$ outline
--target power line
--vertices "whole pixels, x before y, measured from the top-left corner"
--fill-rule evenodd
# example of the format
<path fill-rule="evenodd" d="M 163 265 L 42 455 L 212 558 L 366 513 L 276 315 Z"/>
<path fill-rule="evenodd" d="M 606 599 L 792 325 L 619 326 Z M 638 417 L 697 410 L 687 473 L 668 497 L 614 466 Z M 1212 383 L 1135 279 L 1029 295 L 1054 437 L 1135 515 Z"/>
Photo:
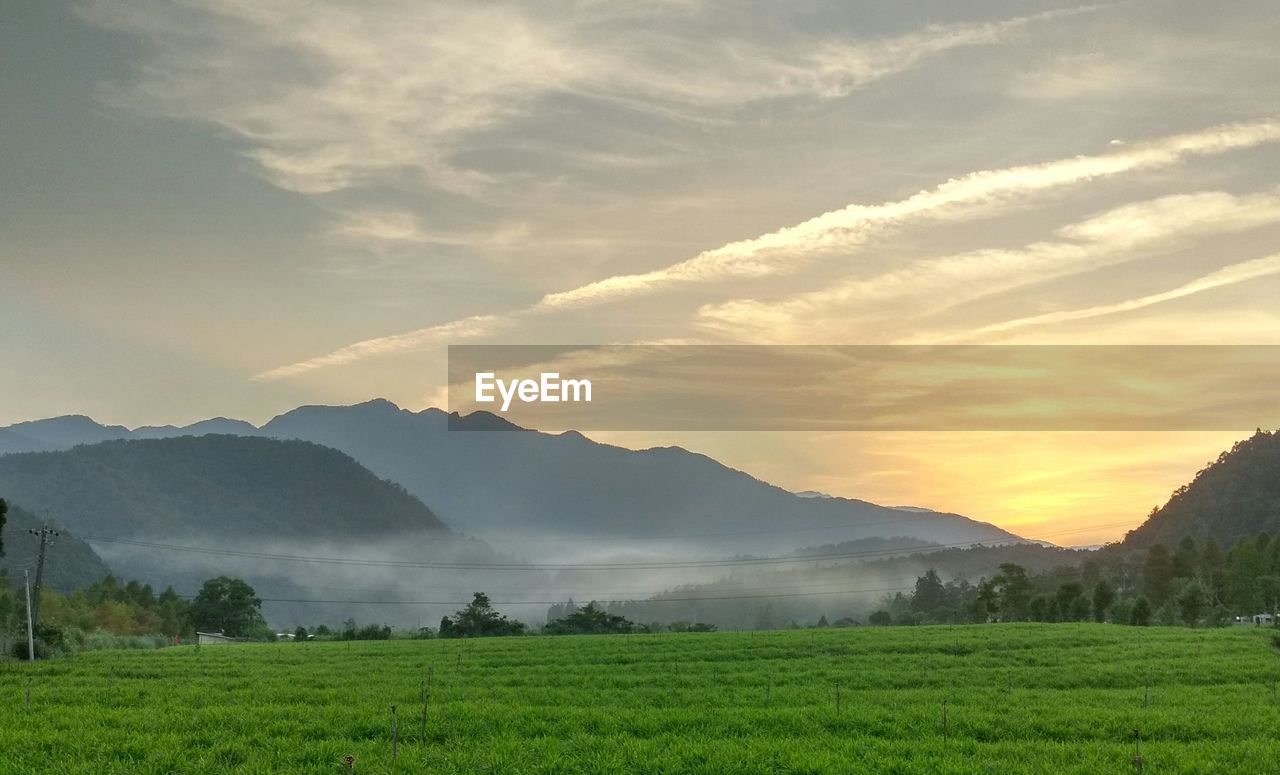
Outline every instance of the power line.
<path fill-rule="evenodd" d="M 557 602 L 565 602 L 573 598 L 618 601 L 644 599 L 664 595 L 692 594 L 697 586 L 704 589 L 717 586 L 745 588 L 758 588 L 764 586 L 757 581 L 753 583 L 742 583 L 746 580 L 731 578 L 727 580 L 722 579 L 701 584 L 689 584 L 661 589 L 654 588 L 604 591 L 591 591 L 582 589 L 561 592 L 543 591 L 546 595 L 557 598 Z M 408 594 L 421 592 L 421 586 L 408 586 L 354 587 L 347 585 L 307 585 L 308 590 L 342 590 L 352 593 L 368 593 L 376 595 L 385 595 L 400 592 Z M 778 592 L 799 591 L 829 591 L 838 592 L 843 590 L 829 590 L 832 586 L 849 583 L 849 577 L 811 583 L 767 585 L 769 590 Z M 521 595 L 521 590 L 490 590 L 488 595 Z M 182 595 L 189 598 L 194 596 Z"/>
<path fill-rule="evenodd" d="M 641 600 L 594 600 L 602 604 L 621 603 L 633 603 L 638 604 L 741 600 L 787 598 L 830 595 L 883 593 L 901 591 L 915 588 L 911 587 L 871 588 L 749 595 L 733 595 L 663 598 L 657 598 Z M 304 604 L 386 605 L 466 605 L 473 601 L 407 601 L 385 600 L 330 600 L 275 598 L 259 598 L 262 602 Z M 489 601 L 495 605 L 554 605 L 566 602 L 563 598 L 559 600 L 521 600 Z M 188 600 L 196 596 L 184 595 Z"/>

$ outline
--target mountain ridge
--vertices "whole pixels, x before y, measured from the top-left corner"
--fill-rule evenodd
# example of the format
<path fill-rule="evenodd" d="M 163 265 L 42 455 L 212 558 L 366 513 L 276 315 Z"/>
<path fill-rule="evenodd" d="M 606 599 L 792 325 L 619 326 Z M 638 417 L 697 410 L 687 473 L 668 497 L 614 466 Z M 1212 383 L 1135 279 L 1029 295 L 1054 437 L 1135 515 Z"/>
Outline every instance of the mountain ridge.
<path fill-rule="evenodd" d="M 488 412 L 459 416 L 434 407 L 415 412 L 380 398 L 348 406 L 306 405 L 284 412 L 258 427 L 220 417 L 182 427 L 145 426 L 129 433 L 147 435 L 192 435 L 231 423 L 245 435 L 309 441 L 343 451 L 378 476 L 400 483 L 456 529 L 483 537 L 528 535 L 609 541 L 695 534 L 704 538 L 684 542 L 683 551 L 702 555 L 799 549 L 813 538 L 802 533 L 829 532 L 831 541 L 903 535 L 941 543 L 1021 540 L 1012 533 L 961 515 L 934 511 L 908 512 L 853 498 L 806 498 L 678 445 L 635 450 L 597 442 L 575 431 L 553 434 L 522 428 Z M 705 540 L 713 532 L 720 540 Z"/>

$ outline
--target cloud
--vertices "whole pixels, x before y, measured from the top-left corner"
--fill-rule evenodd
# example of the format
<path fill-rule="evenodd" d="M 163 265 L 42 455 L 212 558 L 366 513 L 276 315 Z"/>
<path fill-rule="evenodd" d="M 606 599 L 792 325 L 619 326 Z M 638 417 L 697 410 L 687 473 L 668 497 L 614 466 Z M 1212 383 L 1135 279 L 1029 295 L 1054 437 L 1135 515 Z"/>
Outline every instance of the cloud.
<path fill-rule="evenodd" d="M 1085 99 L 1098 96 L 1123 97 L 1137 88 L 1152 89 L 1161 87 L 1157 73 L 1145 71 L 1133 63 L 1095 52 L 1059 57 L 1044 67 L 1016 73 L 1012 76 L 1009 91 L 1013 96 L 1026 99 L 1065 101 Z"/>
<path fill-rule="evenodd" d="M 905 199 L 876 205 L 853 205 L 815 217 L 800 224 L 710 250 L 679 263 L 655 271 L 610 277 L 571 290 L 549 294 L 540 301 L 538 307 L 562 309 L 646 293 L 675 285 L 718 281 L 729 278 L 755 278 L 792 272 L 811 261 L 815 255 L 855 247 L 875 236 L 920 220 L 954 217 L 961 212 L 969 218 L 1038 192 L 1129 172 L 1170 166 L 1189 156 L 1214 154 L 1280 140 L 1280 122 L 1239 123 L 1122 147 L 1111 153 L 971 173 Z"/>
<path fill-rule="evenodd" d="M 1241 197 L 1220 191 L 1173 195 L 1122 206 L 1059 229 L 1056 234 L 1065 241 L 1041 241 L 1016 249 L 990 249 L 916 261 L 908 266 L 868 278 L 851 279 L 817 290 L 774 301 L 741 299 L 702 307 L 698 314 L 702 328 L 741 337 L 748 332 L 761 340 L 778 341 L 846 336 L 870 320 L 891 318 L 901 324 L 913 307 L 932 314 L 956 304 L 1062 276 L 1098 269 L 1204 235 L 1229 233 L 1280 222 L 1280 189 Z"/>
<path fill-rule="evenodd" d="M 1130 172 L 1172 166 L 1188 156 L 1220 153 L 1280 141 L 1280 122 L 1262 121 L 1235 124 L 1123 146 L 1108 154 L 1063 159 L 1037 164 L 974 172 L 902 200 L 875 205 L 853 205 L 755 238 L 731 243 L 654 272 L 616 276 L 545 297 L 531 307 L 502 315 L 487 315 L 466 319 L 486 321 L 475 336 L 521 317 L 573 309 L 583 305 L 613 301 L 689 283 L 715 283 L 729 278 L 762 277 L 792 271 L 818 255 L 862 244 L 872 236 L 923 221 L 964 216 L 984 216 L 1002 206 L 1042 191 Z M 797 327 L 797 310 L 824 301 L 826 293 L 836 300 L 848 288 L 826 291 L 787 302 L 763 303 L 745 299 L 704 307 L 698 312 L 704 329 L 726 331 L 739 338 L 751 331 L 772 338 Z M 1019 253 L 986 252 L 975 256 L 946 259 L 918 275 L 926 278 L 951 265 L 982 264 L 1003 275 L 1005 265 L 1018 262 L 1051 265 L 1066 253 L 1085 259 L 1081 246 L 1046 243 Z M 255 379 L 277 379 L 381 354 L 381 339 L 373 339 L 316 358 L 264 372 Z M 450 330 L 447 325 L 385 338 L 397 351 L 444 341 L 439 334 Z M 1190 203 L 1193 217 L 1203 203 L 1227 222 L 1236 217 L 1226 194 L 1212 193 L 1199 200 L 1176 200 L 1184 208 Z M 1133 221 L 1135 210 L 1080 225 L 1078 235 L 1116 233 L 1126 218 Z M 883 286 L 908 286 L 916 281 L 911 273 L 879 278 Z M 1158 201 L 1151 213 L 1166 222 L 1178 205 Z"/>
<path fill-rule="evenodd" d="M 470 139 L 539 111 L 546 99 L 568 96 L 686 120 L 724 120 L 726 111 L 753 102 L 788 97 L 835 99 L 957 48 L 998 44 L 1033 23 L 1093 10 L 1086 8 L 978 23 L 936 25 L 891 37 L 857 40 L 829 29 L 801 30 L 793 37 L 748 21 L 732 22 L 696 3 L 655 9 L 573 2 L 553 8 L 540 4 L 379 2 L 354 6 L 341 2 L 200 0 L 179 4 L 150 0 L 122 5 L 101 0 L 84 6 L 81 15 L 97 25 L 140 34 L 149 56 L 135 81 L 115 95 L 116 102 L 149 112 L 213 124 L 232 135 L 275 185 L 304 194 L 324 194 L 391 180 L 474 195 L 494 189 L 495 173 L 467 166 L 455 154 Z"/>
<path fill-rule="evenodd" d="M 252 377 L 252 381 L 272 381 L 300 375 L 321 368 L 343 365 L 367 358 L 390 355 L 413 351 L 430 346 L 450 343 L 458 340 L 490 335 L 505 328 L 509 322 L 492 315 L 479 315 L 396 335 L 369 339 L 346 346 L 325 355 L 261 372 Z"/>
<path fill-rule="evenodd" d="M 1072 310 L 1060 311 L 1005 321 L 985 326 L 948 338 L 931 338 L 931 341 L 946 341 L 978 339 L 991 334 L 999 334 L 1029 327 L 1076 321 L 1132 311 L 1175 300 L 1196 294 L 1280 273 L 1280 252 L 1265 257 L 1232 264 L 1169 290 L 1119 302 Z"/>
<path fill-rule="evenodd" d="M 396 242 L 427 242 L 429 238 L 420 227 L 417 218 L 411 213 L 404 211 L 377 211 L 363 210 L 343 214 L 338 224 L 333 227 L 332 232 L 333 236 L 358 240 L 380 240 Z"/>

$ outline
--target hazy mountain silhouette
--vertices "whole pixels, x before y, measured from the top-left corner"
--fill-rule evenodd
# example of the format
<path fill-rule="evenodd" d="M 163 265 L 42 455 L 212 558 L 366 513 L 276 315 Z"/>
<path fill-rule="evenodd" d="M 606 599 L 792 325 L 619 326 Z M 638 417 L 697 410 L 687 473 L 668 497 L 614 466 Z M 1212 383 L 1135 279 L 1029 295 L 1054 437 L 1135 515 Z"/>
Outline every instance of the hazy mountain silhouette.
<path fill-rule="evenodd" d="M 994 526 L 951 514 L 908 513 L 853 499 L 801 497 L 678 446 L 636 451 L 595 442 L 578 433 L 449 431 L 449 415 L 435 408 L 413 413 L 382 399 L 348 407 L 309 406 L 280 415 L 261 428 L 273 437 L 306 439 L 344 450 L 380 475 L 398 482 L 431 504 L 448 524 L 482 536 L 545 535 L 604 540 L 673 539 L 719 553 L 748 551 L 771 552 L 815 544 L 815 538 L 847 540 L 880 536 L 907 536 L 943 543 L 1008 540 L 1016 537 Z M 515 427 L 503 419 L 484 412 L 455 419 L 455 428 Z"/>
<path fill-rule="evenodd" d="M 166 438 L 184 436 L 199 436 L 211 434 L 219 434 L 249 436 L 261 435 L 256 427 L 245 421 L 220 417 L 201 421 L 185 426 L 143 426 L 132 431 L 131 438 Z"/>
<path fill-rule="evenodd" d="M 1123 545 L 1141 548 L 1158 542 L 1173 546 L 1186 536 L 1215 538 L 1222 546 L 1229 546 L 1237 540 L 1263 533 L 1280 534 L 1280 432 L 1259 431 L 1251 437 L 1240 441 L 1199 472 L 1190 483 L 1176 490 L 1165 505 L 1154 511 L 1147 521 L 1126 535 Z"/>
<path fill-rule="evenodd" d="M 104 441 L 132 437 L 132 431 L 122 426 L 108 426 L 102 425 L 83 415 L 69 415 L 60 417 L 17 423 L 2 430 L 19 437 L 13 441 L 19 445 L 22 439 L 29 440 L 33 447 L 8 450 L 14 452 L 66 449 L 81 444 L 92 444 Z"/>
<path fill-rule="evenodd" d="M 342 452 L 313 443 L 223 435 L 145 440 L 117 440 L 59 451 L 0 456 L 0 494 L 28 508 L 55 515 L 62 524 L 85 535 L 112 538 L 208 536 L 271 538 L 294 538 L 396 535 L 411 531 L 447 531 L 431 510 L 399 486 L 378 478 Z"/>
<path fill-rule="evenodd" d="M 235 432 L 309 441 L 343 451 L 379 476 L 396 482 L 431 506 L 447 524 L 464 532 L 492 538 L 556 537 L 609 542 L 620 540 L 665 541 L 696 552 L 722 554 L 742 552 L 773 553 L 824 543 L 875 537 L 904 536 L 943 544 L 1016 539 L 1010 532 L 959 515 L 889 508 L 859 500 L 834 497 L 801 497 L 704 456 L 675 446 L 636 451 L 595 442 L 578 433 L 449 431 L 449 415 L 435 408 L 413 413 L 380 399 L 351 406 L 304 406 L 278 416 L 259 429 L 236 423 Z M 456 428 L 483 430 L 516 427 L 500 417 L 482 412 L 455 419 Z M 193 433 L 206 424 L 198 423 L 183 429 L 143 428 L 138 434 Z M 66 446 L 74 440 L 66 433 L 44 436 Z M 96 434 L 120 432 L 112 427 Z"/>

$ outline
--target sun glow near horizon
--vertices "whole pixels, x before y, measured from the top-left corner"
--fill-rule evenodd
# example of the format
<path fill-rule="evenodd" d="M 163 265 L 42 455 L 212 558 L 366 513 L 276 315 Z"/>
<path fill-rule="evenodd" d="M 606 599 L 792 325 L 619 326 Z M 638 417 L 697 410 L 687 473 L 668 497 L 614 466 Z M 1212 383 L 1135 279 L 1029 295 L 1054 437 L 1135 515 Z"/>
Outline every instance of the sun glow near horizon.
<path fill-rule="evenodd" d="M 1075 431 L 1071 432 L 855 432 L 820 434 L 743 432 L 699 434 L 612 432 L 587 434 L 595 440 L 631 448 L 676 445 L 709 455 L 721 462 L 792 491 L 814 491 L 894 506 L 915 506 L 959 514 L 993 524 L 1022 536 L 1066 546 L 1099 544 L 1118 540 L 1212 460 L 1250 433 L 1225 431 L 1183 431 L 1139 432 Z"/>

